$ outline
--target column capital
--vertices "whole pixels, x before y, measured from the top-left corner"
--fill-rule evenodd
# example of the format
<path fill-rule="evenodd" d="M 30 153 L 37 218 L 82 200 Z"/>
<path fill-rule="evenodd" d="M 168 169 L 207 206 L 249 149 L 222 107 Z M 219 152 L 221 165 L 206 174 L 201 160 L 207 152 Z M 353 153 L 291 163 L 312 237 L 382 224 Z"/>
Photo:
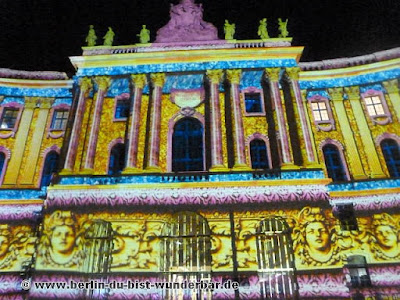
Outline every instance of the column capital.
<path fill-rule="evenodd" d="M 265 70 L 267 77 L 270 81 L 276 82 L 279 81 L 280 68 L 266 68 Z"/>
<path fill-rule="evenodd" d="M 42 109 L 50 109 L 52 106 L 55 100 L 55 98 L 42 98 L 41 100 L 40 98 L 39 107 Z"/>
<path fill-rule="evenodd" d="M 0 103 L 4 100 L 4 96 L 0 96 Z"/>
<path fill-rule="evenodd" d="M 300 71 L 301 71 L 299 67 L 289 67 L 285 69 L 287 75 L 290 80 L 298 81 L 299 77 L 299 75 Z"/>
<path fill-rule="evenodd" d="M 388 81 L 384 82 L 383 83 L 383 84 L 385 88 L 388 93 L 399 93 L 398 80 L 396 79 Z"/>
<path fill-rule="evenodd" d="M 226 77 L 231 84 L 240 84 L 240 79 L 242 70 L 240 69 L 230 69 L 226 70 Z"/>
<path fill-rule="evenodd" d="M 152 84 L 153 82 L 154 87 L 163 87 L 164 83 L 165 83 L 166 77 L 165 73 L 153 73 L 149 76 L 151 77 Z"/>
<path fill-rule="evenodd" d="M 93 86 L 91 79 L 88 77 L 84 77 L 79 80 L 80 91 L 85 92 L 91 89 Z"/>
<path fill-rule="evenodd" d="M 106 91 L 109 87 L 111 83 L 111 78 L 108 76 L 96 76 L 94 79 L 95 83 L 98 85 L 98 89 L 104 91 Z"/>
<path fill-rule="evenodd" d="M 223 77 L 223 70 L 219 69 L 215 70 L 208 70 L 206 71 L 206 75 L 210 82 L 210 83 L 215 84 L 219 84 L 221 81 Z"/>
<path fill-rule="evenodd" d="M 340 88 L 329 88 L 328 91 L 333 101 L 343 101 L 343 88 L 339 87 Z"/>
<path fill-rule="evenodd" d="M 131 77 L 131 79 L 135 87 L 136 88 L 143 89 L 144 87 L 147 83 L 147 78 L 145 74 L 132 74 Z"/>
<path fill-rule="evenodd" d="M 359 100 L 360 96 L 359 86 L 351 86 L 349 87 L 345 87 L 344 90 L 347 95 L 348 95 L 350 101 L 351 100 Z"/>
<path fill-rule="evenodd" d="M 24 107 L 27 108 L 33 109 L 36 108 L 37 104 L 40 99 L 39 97 L 25 97 L 25 103 Z"/>

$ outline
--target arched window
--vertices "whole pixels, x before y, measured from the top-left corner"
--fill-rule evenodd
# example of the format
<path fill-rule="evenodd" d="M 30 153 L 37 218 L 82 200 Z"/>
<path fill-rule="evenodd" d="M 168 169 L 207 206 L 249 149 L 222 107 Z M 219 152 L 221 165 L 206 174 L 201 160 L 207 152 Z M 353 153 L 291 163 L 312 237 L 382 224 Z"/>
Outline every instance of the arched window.
<path fill-rule="evenodd" d="M 119 143 L 114 146 L 113 147 L 110 152 L 109 166 L 108 171 L 108 175 L 120 175 L 125 166 L 125 148 L 124 144 Z"/>
<path fill-rule="evenodd" d="M 182 212 L 174 215 L 171 222 L 165 225 L 162 232 L 161 253 L 161 270 L 164 274 L 167 282 L 178 283 L 186 282 L 211 281 L 211 248 L 210 229 L 206 220 L 198 214 L 191 212 Z M 211 292 L 203 289 L 191 289 L 183 290 L 173 286 L 166 287 L 164 299 L 211 299 Z"/>
<path fill-rule="evenodd" d="M 262 220 L 257 229 L 257 253 L 258 267 L 260 290 L 262 299 L 297 299 L 295 269 L 294 257 L 290 232 L 290 228 L 284 220 L 276 217 Z"/>
<path fill-rule="evenodd" d="M 47 186 L 51 183 L 52 174 L 56 172 L 57 170 L 57 165 L 59 157 L 58 153 L 54 151 L 52 151 L 47 154 L 45 161 L 42 173 L 42 177 L 40 187 Z"/>
<path fill-rule="evenodd" d="M 386 163 L 388 169 L 391 177 L 400 177 L 400 148 L 396 141 L 392 139 L 385 139 L 380 143 L 381 147 Z"/>
<path fill-rule="evenodd" d="M 267 148 L 265 143 L 263 140 L 259 139 L 253 139 L 250 143 L 250 152 L 252 168 L 255 169 L 265 169 L 269 168 L 267 152 Z"/>
<path fill-rule="evenodd" d="M 184 118 L 175 123 L 172 139 L 172 172 L 187 171 L 204 171 L 203 145 L 203 127 L 200 121 L 194 118 Z"/>
<path fill-rule="evenodd" d="M 342 161 L 340 153 L 338 149 L 335 145 L 331 144 L 327 144 L 322 148 L 324 156 L 325 164 L 327 169 L 328 175 L 328 177 L 332 178 L 333 181 L 346 181 L 347 179 L 345 168 Z"/>

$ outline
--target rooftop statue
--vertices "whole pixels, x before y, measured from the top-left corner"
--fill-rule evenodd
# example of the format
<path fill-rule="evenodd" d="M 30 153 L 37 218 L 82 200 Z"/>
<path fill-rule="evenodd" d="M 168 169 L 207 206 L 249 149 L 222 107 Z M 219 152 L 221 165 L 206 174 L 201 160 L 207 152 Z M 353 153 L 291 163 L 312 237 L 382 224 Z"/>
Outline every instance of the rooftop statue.
<path fill-rule="evenodd" d="M 108 26 L 108 30 L 104 37 L 103 36 L 104 41 L 104 45 L 107 46 L 112 46 L 113 42 L 113 41 L 115 34 L 110 26 L 109 28 Z"/>
<path fill-rule="evenodd" d="M 267 18 L 263 18 L 265 19 L 260 20 L 260 24 L 258 28 L 258 32 L 257 33 L 261 39 L 269 39 L 269 36 L 267 28 Z"/>
<path fill-rule="evenodd" d="M 224 28 L 225 38 L 227 40 L 235 39 L 234 38 L 235 29 L 235 25 L 234 23 L 230 24 L 228 20 L 225 20 Z"/>
<path fill-rule="evenodd" d="M 170 21 L 163 27 L 157 31 L 156 43 L 186 42 L 197 41 L 209 41 L 218 40 L 218 33 L 216 27 L 210 23 L 203 21 L 203 9 L 201 4 L 195 4 L 193 0 L 181 0 L 180 4 L 174 5 L 171 4 L 170 11 Z"/>
<path fill-rule="evenodd" d="M 146 28 L 146 25 L 142 25 L 142 28 L 139 35 L 138 33 L 137 35 L 140 39 L 140 43 L 144 44 L 149 42 L 150 40 L 150 30 Z"/>
<path fill-rule="evenodd" d="M 87 42 L 87 46 L 90 47 L 96 46 L 96 43 L 97 37 L 95 33 L 94 26 L 92 25 L 90 25 L 90 28 L 87 36 L 85 41 Z"/>
<path fill-rule="evenodd" d="M 289 33 L 287 29 L 287 27 L 288 19 L 285 20 L 287 21 L 282 21 L 282 19 L 280 18 L 278 18 L 279 30 L 280 31 L 279 38 L 284 38 L 288 37 Z"/>

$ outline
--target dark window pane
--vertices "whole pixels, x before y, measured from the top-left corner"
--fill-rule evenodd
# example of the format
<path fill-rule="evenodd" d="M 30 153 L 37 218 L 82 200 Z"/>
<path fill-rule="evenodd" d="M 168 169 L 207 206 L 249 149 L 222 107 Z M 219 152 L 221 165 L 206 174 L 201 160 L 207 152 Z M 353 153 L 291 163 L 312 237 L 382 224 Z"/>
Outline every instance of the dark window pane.
<path fill-rule="evenodd" d="M 15 126 L 18 115 L 19 109 L 15 108 L 4 108 L 0 123 L 1 125 L 0 124 L 1 129 L 13 129 Z"/>
<path fill-rule="evenodd" d="M 336 146 L 330 144 L 323 147 L 323 152 L 326 166 L 328 174 L 329 177 L 333 179 L 333 181 L 346 181 L 347 179 L 346 174 L 343 163 L 341 159 L 340 153 Z"/>
<path fill-rule="evenodd" d="M 386 139 L 381 142 L 381 148 L 391 177 L 400 177 L 400 151 L 399 146 L 396 141 L 395 141 L 391 139 Z"/>
<path fill-rule="evenodd" d="M 203 126 L 199 120 L 192 118 L 184 118 L 176 123 L 172 139 L 172 171 L 176 172 L 183 171 L 201 171 L 204 169 L 203 164 Z"/>
<path fill-rule="evenodd" d="M 117 103 L 115 113 L 115 119 L 127 118 L 129 116 L 130 104 L 130 100 L 128 99 L 120 99 L 122 100 L 118 100 Z"/>
<path fill-rule="evenodd" d="M 52 175 L 54 173 L 57 171 L 57 164 L 59 156 L 56 152 L 49 152 L 46 157 L 42 175 L 41 183 L 41 187 L 43 186 L 47 186 L 50 184 Z"/>
<path fill-rule="evenodd" d="M 266 145 L 264 141 L 260 139 L 255 139 L 250 142 L 250 151 L 252 167 L 254 169 L 265 169 L 269 168 L 267 153 Z"/>
<path fill-rule="evenodd" d="M 0 152 L 0 176 L 2 173 L 5 162 L 5 154 L 2 152 Z"/>
<path fill-rule="evenodd" d="M 122 144 L 116 144 L 112 149 L 110 154 L 109 167 L 108 174 L 111 175 L 116 175 L 121 174 L 121 173 L 125 166 L 125 146 Z"/>
<path fill-rule="evenodd" d="M 262 104 L 261 97 L 260 93 L 245 93 L 245 104 L 246 112 L 251 113 L 258 113 L 262 112 Z"/>
<path fill-rule="evenodd" d="M 352 204 L 348 204 L 344 205 L 338 205 L 336 215 L 340 222 L 341 226 L 341 230 L 358 230 L 357 218 L 356 220 L 354 209 Z"/>

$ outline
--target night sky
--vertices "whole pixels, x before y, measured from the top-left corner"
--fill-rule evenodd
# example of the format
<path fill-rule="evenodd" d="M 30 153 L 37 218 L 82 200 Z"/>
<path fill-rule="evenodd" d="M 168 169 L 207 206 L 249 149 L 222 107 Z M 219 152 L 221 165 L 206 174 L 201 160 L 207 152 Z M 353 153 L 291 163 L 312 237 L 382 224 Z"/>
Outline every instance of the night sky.
<path fill-rule="evenodd" d="M 0 43 L 1 47 L 0 68 L 8 68 L 24 70 L 47 70 L 67 72 L 70 76 L 75 72 L 67 57 L 81 54 L 89 25 L 94 24 L 99 44 L 110 25 L 115 33 L 114 45 L 128 45 L 138 42 L 136 35 L 145 23 L 150 30 L 154 42 L 157 29 L 165 25 L 169 19 L 169 3 L 177 4 L 179 0 L 12 0 L 0 0 Z M 223 25 L 225 18 L 236 25 L 236 39 L 256 39 L 259 20 L 267 16 L 270 37 L 277 37 L 277 17 L 289 18 L 288 30 L 293 39 L 293 45 L 306 47 L 301 61 L 310 61 L 367 54 L 400 46 L 400 0 L 394 0 L 258 0 L 196 0 L 196 3 L 203 3 L 205 21 L 213 23 L 218 29 L 220 38 L 223 38 Z"/>

